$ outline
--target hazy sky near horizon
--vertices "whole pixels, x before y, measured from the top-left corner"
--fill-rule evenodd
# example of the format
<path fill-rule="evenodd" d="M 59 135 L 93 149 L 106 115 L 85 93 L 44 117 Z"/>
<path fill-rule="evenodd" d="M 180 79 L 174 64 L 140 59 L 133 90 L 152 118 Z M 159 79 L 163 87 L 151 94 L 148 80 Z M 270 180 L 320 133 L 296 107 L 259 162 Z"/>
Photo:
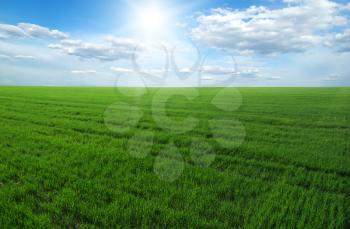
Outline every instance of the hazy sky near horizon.
<path fill-rule="evenodd" d="M 247 0 L 225 1 L 203 0 L 199 1 L 171 0 L 83 0 L 60 1 L 56 0 L 0 0 L 0 85 L 86 86 L 350 86 L 350 2 L 346 0 Z"/>

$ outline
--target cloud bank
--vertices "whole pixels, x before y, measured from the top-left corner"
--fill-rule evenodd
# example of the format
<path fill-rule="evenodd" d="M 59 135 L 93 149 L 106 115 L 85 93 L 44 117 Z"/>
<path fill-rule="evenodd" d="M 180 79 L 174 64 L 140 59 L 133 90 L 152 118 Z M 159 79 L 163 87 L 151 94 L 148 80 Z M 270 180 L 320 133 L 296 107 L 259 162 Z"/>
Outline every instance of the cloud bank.
<path fill-rule="evenodd" d="M 115 61 L 117 60 L 131 58 L 132 54 L 139 43 L 135 40 L 128 38 L 111 37 L 111 36 L 106 38 L 106 42 L 102 43 L 92 43 L 84 42 L 80 40 L 63 40 L 58 44 L 50 44 L 48 47 L 52 49 L 56 49 L 60 50 L 69 55 L 77 56 L 84 59 L 94 59 L 102 61 Z"/>
<path fill-rule="evenodd" d="M 4 39 L 14 37 L 30 37 L 45 38 L 66 39 L 69 37 L 68 33 L 65 33 L 58 30 L 52 30 L 48 28 L 34 24 L 28 23 L 19 23 L 16 25 L 4 24 L 0 24 L 0 37 Z"/>
<path fill-rule="evenodd" d="M 207 46 L 228 51 L 237 51 L 243 53 L 272 54 L 281 53 L 302 52 L 313 46 L 322 44 L 333 29 L 347 25 L 349 19 L 341 13 L 350 5 L 342 5 L 332 1 L 326 0 L 283 0 L 286 3 L 285 7 L 278 9 L 269 9 L 262 6 L 260 7 L 252 6 L 244 10 L 238 10 L 222 8 L 215 9 L 208 15 L 200 15 L 197 19 L 198 26 L 192 29 L 192 35 L 193 39 Z M 336 36 L 332 45 L 348 42 L 348 33 Z M 347 47 L 340 49 L 346 51 Z"/>

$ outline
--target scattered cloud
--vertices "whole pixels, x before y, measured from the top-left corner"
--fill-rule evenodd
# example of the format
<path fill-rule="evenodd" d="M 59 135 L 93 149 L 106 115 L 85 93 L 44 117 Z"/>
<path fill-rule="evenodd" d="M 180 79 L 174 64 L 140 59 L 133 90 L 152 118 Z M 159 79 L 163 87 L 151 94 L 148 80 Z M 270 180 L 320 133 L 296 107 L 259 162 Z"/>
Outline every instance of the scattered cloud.
<path fill-rule="evenodd" d="M 70 46 L 81 45 L 83 42 L 80 40 L 69 39 L 65 39 L 61 41 L 61 44 L 64 45 Z"/>
<path fill-rule="evenodd" d="M 26 36 L 25 32 L 20 28 L 18 26 L 7 24 L 0 24 L 0 34 L 2 38 L 6 38 L 11 36 L 20 37 Z"/>
<path fill-rule="evenodd" d="M 183 73 L 188 74 L 192 73 L 196 70 L 192 68 L 182 68 L 178 70 L 180 72 L 178 73 Z"/>
<path fill-rule="evenodd" d="M 148 69 L 140 70 L 128 68 L 118 67 L 113 67 L 113 66 L 109 69 L 116 73 L 122 74 L 127 73 L 131 73 L 142 74 L 153 75 L 162 74 L 166 73 L 166 70 L 162 69 Z"/>
<path fill-rule="evenodd" d="M 345 26 L 347 23 L 347 18 L 340 13 L 340 8 L 344 5 L 328 0 L 283 0 L 287 5 L 279 9 L 269 9 L 262 6 L 260 7 L 252 6 L 244 10 L 237 10 L 225 8 L 213 9 L 210 15 L 200 15 L 197 19 L 198 25 L 192 31 L 192 38 L 210 47 L 222 49 L 228 51 L 238 51 L 244 53 L 272 54 L 281 53 L 300 52 L 304 51 L 308 48 L 321 43 L 324 38 L 323 34 L 338 26 Z"/>
<path fill-rule="evenodd" d="M 331 47 L 332 47 L 341 52 L 350 52 L 350 29 L 346 29 L 346 30 L 340 33 L 338 33 L 334 35 L 330 35 L 327 40 L 325 44 Z"/>
<path fill-rule="evenodd" d="M 205 65 L 200 67 L 197 69 L 189 68 L 185 68 L 179 69 L 180 73 L 190 73 L 199 72 L 209 77 L 208 75 L 212 76 L 219 75 L 235 75 L 239 77 L 246 78 L 256 78 L 260 76 L 260 72 L 259 69 L 255 68 L 246 68 L 239 70 L 234 69 L 236 68 L 225 67 L 218 65 Z"/>
<path fill-rule="evenodd" d="M 331 74 L 327 76 L 325 80 L 328 81 L 335 81 L 339 79 L 339 75 L 335 74 Z"/>
<path fill-rule="evenodd" d="M 216 80 L 214 78 L 209 76 L 204 76 L 206 77 L 202 77 L 202 80 L 207 81 L 211 81 Z"/>
<path fill-rule="evenodd" d="M 0 54 L 0 59 L 5 59 L 10 60 L 13 58 L 11 56 L 3 54 Z"/>
<path fill-rule="evenodd" d="M 339 8 L 342 10 L 346 11 L 350 11 L 350 3 L 345 4 L 347 5 L 343 5 Z"/>
<path fill-rule="evenodd" d="M 137 48 L 140 48 L 138 47 L 143 45 L 139 42 L 135 40 L 130 38 L 120 37 L 107 36 L 106 41 L 112 44 L 113 47 L 117 47 L 121 49 L 125 49 L 124 48 L 129 50 L 133 50 Z"/>
<path fill-rule="evenodd" d="M 29 55 L 15 55 L 14 58 L 17 59 L 32 59 L 30 60 L 38 59 L 36 57 Z"/>
<path fill-rule="evenodd" d="M 202 66 L 200 69 L 201 72 L 204 73 L 214 75 L 218 75 L 233 74 L 235 73 L 235 69 L 227 68 L 219 66 Z"/>
<path fill-rule="evenodd" d="M 268 76 L 266 77 L 262 77 L 262 79 L 270 81 L 274 81 L 282 79 L 280 78 L 282 77 L 274 76 Z"/>
<path fill-rule="evenodd" d="M 133 70 L 128 68 L 114 67 L 112 67 L 109 69 L 117 73 L 129 73 L 133 72 Z"/>
<path fill-rule="evenodd" d="M 49 37 L 59 39 L 65 39 L 69 37 L 70 36 L 66 33 L 62 32 L 58 30 L 51 30 L 48 28 L 34 24 L 28 23 L 19 23 L 18 26 L 20 28 L 28 35 L 32 37 Z"/>
<path fill-rule="evenodd" d="M 84 59 L 96 59 L 102 61 L 113 61 L 130 58 L 134 52 L 135 48 L 140 44 L 132 39 L 126 38 L 110 37 L 112 36 L 106 38 L 106 42 L 102 43 L 93 43 L 83 42 L 80 40 L 63 40 L 58 44 L 50 44 L 48 47 L 52 49 L 56 49 L 61 50 L 65 53 L 69 55 L 77 56 Z"/>
<path fill-rule="evenodd" d="M 237 74 L 238 76 L 244 78 L 248 78 L 252 79 L 260 77 L 260 71 L 257 69 L 255 68 L 251 68 L 253 69 L 246 69 L 238 71 Z"/>
<path fill-rule="evenodd" d="M 185 22 L 178 22 L 174 25 L 179 28 L 184 28 L 188 27 L 188 24 Z"/>
<path fill-rule="evenodd" d="M 328 0 L 279 0 L 285 3 L 282 8 L 272 8 L 252 6 L 246 9 L 238 10 L 227 8 L 214 9 L 208 14 L 197 13 L 192 19 L 197 17 L 197 25 L 192 30 L 191 34 L 193 41 L 203 43 L 201 53 L 197 53 L 196 46 L 184 44 L 175 49 L 177 40 L 169 41 L 166 45 L 150 44 L 129 38 L 109 36 L 99 39 L 102 35 L 94 34 L 84 34 L 92 38 L 91 42 L 80 37 L 70 37 L 68 33 L 34 24 L 29 23 L 7 24 L 0 24 L 0 64 L 2 76 L 12 77 L 20 82 L 30 75 L 38 83 L 49 81 L 54 85 L 55 81 L 63 83 L 73 79 L 77 84 L 83 82 L 90 85 L 101 81 L 113 84 L 115 73 L 121 73 L 131 85 L 137 77 L 162 76 L 169 73 L 168 84 L 177 84 L 182 80 L 179 73 L 188 76 L 188 83 L 197 82 L 195 77 L 201 77 L 207 84 L 230 78 L 247 84 L 266 83 L 274 85 L 307 82 L 311 84 L 340 83 L 349 82 L 347 65 L 350 53 L 350 30 L 348 22 L 350 3 L 343 4 Z M 228 55 L 221 50 L 250 54 L 266 54 L 271 56 L 250 55 L 234 55 L 239 65 L 236 71 L 230 55 L 226 63 L 222 55 Z M 177 27 L 190 29 L 194 21 L 186 21 L 186 23 L 177 23 Z M 167 63 L 167 58 L 176 58 L 180 67 L 175 69 L 173 62 Z M 204 61 L 200 54 L 207 54 L 212 60 Z M 30 38 L 40 38 L 40 42 L 36 42 Z M 322 48 L 318 45 L 325 45 L 331 48 Z M 286 54 L 276 56 L 270 54 Z M 209 46 L 216 49 L 207 49 Z M 87 75 L 96 77 L 83 77 Z M 199 60 L 195 62 L 197 55 Z M 338 74 L 328 74 L 334 72 Z"/>
<path fill-rule="evenodd" d="M 4 54 L 0 54 L 0 59 L 5 59 L 13 61 L 18 60 L 33 60 L 37 59 L 37 57 L 29 55 L 12 55 Z"/>
<path fill-rule="evenodd" d="M 46 27 L 40 26 L 35 24 L 27 23 L 18 23 L 17 25 L 5 24 L 0 24 L 0 36 L 4 39 L 10 37 L 29 37 L 46 38 L 65 39 L 69 37 L 70 36 L 66 33 L 62 32 L 58 30 L 52 30 Z"/>
<path fill-rule="evenodd" d="M 97 74 L 97 71 L 93 70 L 72 70 L 71 73 L 73 74 L 82 75 L 86 75 Z"/>

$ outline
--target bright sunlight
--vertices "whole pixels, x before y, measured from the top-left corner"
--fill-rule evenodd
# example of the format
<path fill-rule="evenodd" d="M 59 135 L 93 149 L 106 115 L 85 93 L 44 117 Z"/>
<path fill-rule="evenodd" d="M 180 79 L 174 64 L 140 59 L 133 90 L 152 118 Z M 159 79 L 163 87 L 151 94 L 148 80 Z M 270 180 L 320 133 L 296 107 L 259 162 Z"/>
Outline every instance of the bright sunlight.
<path fill-rule="evenodd" d="M 155 3 L 147 3 L 149 4 L 139 5 L 135 6 L 133 14 L 134 22 L 134 26 L 137 32 L 147 37 L 155 37 L 162 36 L 168 32 L 168 28 L 171 20 L 171 12 L 165 7 Z"/>

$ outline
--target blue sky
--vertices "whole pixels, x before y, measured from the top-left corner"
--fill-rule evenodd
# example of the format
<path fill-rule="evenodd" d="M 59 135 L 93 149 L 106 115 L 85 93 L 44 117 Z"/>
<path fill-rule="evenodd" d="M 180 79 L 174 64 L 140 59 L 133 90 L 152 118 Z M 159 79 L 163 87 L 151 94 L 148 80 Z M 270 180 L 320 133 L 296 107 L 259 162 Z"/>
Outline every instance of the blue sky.
<path fill-rule="evenodd" d="M 349 1 L 315 0 L 253 0 L 220 1 L 206 0 L 201 1 L 119 0 L 72 0 L 68 1 L 14 0 L 0 0 L 0 85 L 98 86 L 217 86 L 223 85 L 238 86 L 350 86 L 350 70 L 348 66 L 350 58 L 350 30 L 349 21 L 350 5 Z"/>

